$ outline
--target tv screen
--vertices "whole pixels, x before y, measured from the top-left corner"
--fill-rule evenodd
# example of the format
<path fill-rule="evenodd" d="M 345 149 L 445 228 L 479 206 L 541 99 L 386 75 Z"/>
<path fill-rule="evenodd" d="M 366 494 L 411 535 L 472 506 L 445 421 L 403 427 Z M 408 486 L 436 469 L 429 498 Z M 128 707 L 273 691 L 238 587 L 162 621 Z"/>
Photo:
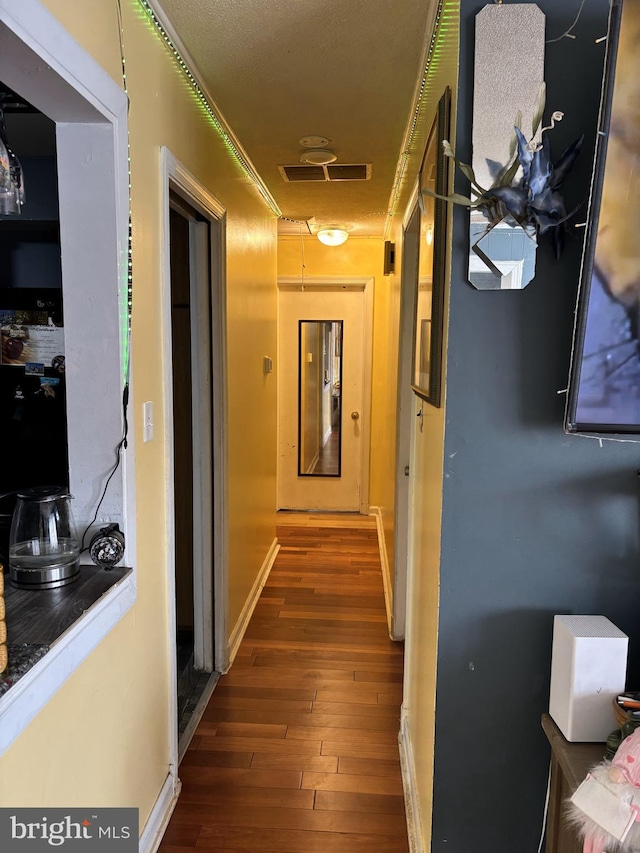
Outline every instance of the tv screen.
<path fill-rule="evenodd" d="M 637 67 L 640 50 L 640 2 L 636 0 L 612 0 L 604 85 L 581 279 L 565 427 L 571 432 L 640 433 L 640 74 Z"/>

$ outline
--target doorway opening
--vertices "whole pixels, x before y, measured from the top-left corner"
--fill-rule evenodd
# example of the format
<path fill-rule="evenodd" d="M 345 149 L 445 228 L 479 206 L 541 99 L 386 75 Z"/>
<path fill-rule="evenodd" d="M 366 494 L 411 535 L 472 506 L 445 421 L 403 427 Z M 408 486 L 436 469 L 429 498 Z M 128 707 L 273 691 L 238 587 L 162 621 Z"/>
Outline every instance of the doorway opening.
<path fill-rule="evenodd" d="M 166 344 L 162 350 L 164 397 L 164 450 L 167 480 L 165 511 L 167 534 L 166 563 L 169 614 L 168 655 L 172 685 L 170 746 L 171 764 L 176 768 L 187 748 L 221 672 L 228 670 L 227 517 L 227 474 L 226 313 L 225 238 L 226 210 L 166 148 L 161 149 L 163 188 L 162 338 Z"/>
<path fill-rule="evenodd" d="M 218 419 L 213 400 L 213 333 L 212 287 L 216 272 L 214 258 L 219 256 L 220 223 L 210 218 L 171 188 L 169 198 L 170 365 L 171 403 L 170 414 L 172 430 L 170 452 L 172 459 L 173 586 L 175 593 L 175 705 L 178 759 L 184 754 L 218 678 L 214 671 L 216 627 L 214 593 L 214 576 L 216 569 L 214 538 L 213 436 Z"/>
<path fill-rule="evenodd" d="M 194 554 L 197 544 L 194 540 L 194 440 L 193 396 L 198 372 L 207 367 L 193 358 L 192 343 L 197 334 L 193 328 L 194 310 L 192 295 L 193 285 L 199 286 L 197 269 L 193 269 L 194 254 L 192 245 L 195 232 L 208 250 L 210 243 L 210 224 L 176 194 L 170 193 L 171 340 L 172 360 L 174 489 L 174 520 L 175 534 L 174 551 L 176 619 L 177 701 L 178 739 L 183 735 L 209 677 L 202 661 L 196 661 Z M 205 572 L 212 567 L 202 567 Z"/>

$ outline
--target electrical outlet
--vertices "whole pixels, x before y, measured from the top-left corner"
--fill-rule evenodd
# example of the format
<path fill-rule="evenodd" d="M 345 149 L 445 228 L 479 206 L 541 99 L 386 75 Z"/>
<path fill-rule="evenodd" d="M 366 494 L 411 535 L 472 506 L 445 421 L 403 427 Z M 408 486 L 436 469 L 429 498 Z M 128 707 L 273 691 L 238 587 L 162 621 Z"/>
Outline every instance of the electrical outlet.
<path fill-rule="evenodd" d="M 143 404 L 143 440 L 145 443 L 153 439 L 154 435 L 153 404 L 152 400 Z"/>

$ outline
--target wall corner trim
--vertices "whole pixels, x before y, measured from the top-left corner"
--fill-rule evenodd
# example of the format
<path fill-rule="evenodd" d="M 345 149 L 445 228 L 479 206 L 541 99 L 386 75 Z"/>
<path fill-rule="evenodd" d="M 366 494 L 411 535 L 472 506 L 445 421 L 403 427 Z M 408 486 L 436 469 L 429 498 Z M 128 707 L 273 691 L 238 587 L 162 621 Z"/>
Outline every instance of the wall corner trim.
<path fill-rule="evenodd" d="M 271 545 L 237 622 L 229 638 L 227 659 L 228 663 L 224 673 L 226 673 L 232 665 L 251 618 L 267 580 L 281 546 L 276 536 Z"/>
<path fill-rule="evenodd" d="M 407 712 L 403 705 L 401 712 L 401 724 L 398 738 L 407 825 L 407 829 L 410 853 L 426 853 L 427 849 L 421 830 L 420 809 L 414 759 Z"/>
<path fill-rule="evenodd" d="M 178 799 L 182 785 L 176 774 L 174 765 L 167 776 L 142 833 L 139 840 L 139 853 L 155 853 L 159 847 Z"/>
<path fill-rule="evenodd" d="M 389 563 L 387 551 L 381 507 L 377 506 L 371 506 L 369 514 L 375 517 L 376 521 L 377 534 L 383 584 L 385 605 L 389 635 L 392 640 L 399 639 L 394 636 L 392 615 L 393 611 L 393 589 Z"/>

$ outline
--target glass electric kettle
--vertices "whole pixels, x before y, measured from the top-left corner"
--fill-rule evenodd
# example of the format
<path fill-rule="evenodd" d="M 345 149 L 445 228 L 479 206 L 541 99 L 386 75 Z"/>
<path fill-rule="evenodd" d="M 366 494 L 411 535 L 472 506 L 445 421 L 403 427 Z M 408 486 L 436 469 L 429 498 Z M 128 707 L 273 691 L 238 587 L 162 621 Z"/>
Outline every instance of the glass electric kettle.
<path fill-rule="evenodd" d="M 80 572 L 79 557 L 80 547 L 71 510 L 71 496 L 66 488 L 54 486 L 27 489 L 18 493 L 10 531 L 9 554 L 10 579 L 14 586 L 26 589 L 47 589 L 63 586 L 77 579 Z"/>

